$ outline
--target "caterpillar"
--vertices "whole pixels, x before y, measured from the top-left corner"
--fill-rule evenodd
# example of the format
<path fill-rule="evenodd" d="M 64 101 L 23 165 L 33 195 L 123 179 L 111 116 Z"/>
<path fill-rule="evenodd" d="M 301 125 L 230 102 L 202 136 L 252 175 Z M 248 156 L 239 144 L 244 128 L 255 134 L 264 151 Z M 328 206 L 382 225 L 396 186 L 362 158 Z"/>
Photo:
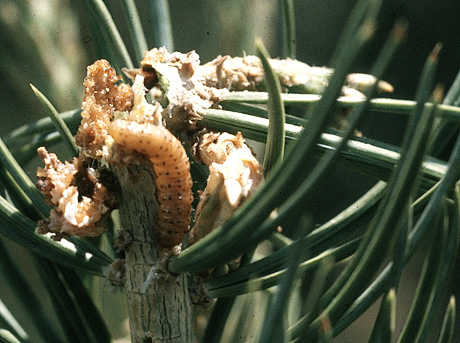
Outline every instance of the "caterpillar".
<path fill-rule="evenodd" d="M 141 124 L 133 121 L 115 120 L 109 124 L 108 131 L 116 143 L 120 145 L 126 150 L 135 151 L 148 157 L 153 164 L 153 168 L 156 176 L 157 196 L 159 206 L 158 225 L 159 223 L 158 240 L 159 245 L 166 248 L 170 248 L 182 242 L 189 228 L 191 207 L 193 199 L 192 190 L 192 181 L 190 173 L 190 164 L 184 148 L 179 140 L 167 128 L 147 123 Z"/>

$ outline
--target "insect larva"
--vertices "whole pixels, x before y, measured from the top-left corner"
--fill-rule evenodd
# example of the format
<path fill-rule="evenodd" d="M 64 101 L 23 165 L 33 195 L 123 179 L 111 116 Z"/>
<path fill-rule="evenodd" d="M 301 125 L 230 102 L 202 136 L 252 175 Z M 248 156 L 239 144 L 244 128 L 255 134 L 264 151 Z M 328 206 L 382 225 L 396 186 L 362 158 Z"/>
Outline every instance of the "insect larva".
<path fill-rule="evenodd" d="M 182 242 L 189 228 L 190 215 L 193 196 L 191 191 L 192 183 L 190 172 L 190 164 L 184 148 L 179 140 L 166 128 L 147 123 L 141 124 L 136 122 L 123 120 L 115 120 L 109 124 L 108 132 L 117 144 L 121 145 L 124 149 L 138 152 L 148 157 L 153 164 L 153 168 L 156 175 L 157 197 L 159 204 L 159 224 L 158 241 L 160 246 L 170 248 Z"/>

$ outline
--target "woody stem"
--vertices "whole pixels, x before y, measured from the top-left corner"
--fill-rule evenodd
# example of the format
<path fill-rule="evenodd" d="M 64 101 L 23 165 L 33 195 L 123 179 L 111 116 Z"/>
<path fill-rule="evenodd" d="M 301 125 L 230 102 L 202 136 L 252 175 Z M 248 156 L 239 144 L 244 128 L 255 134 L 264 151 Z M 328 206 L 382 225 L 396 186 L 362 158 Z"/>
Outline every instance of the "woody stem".
<path fill-rule="evenodd" d="M 133 343 L 155 342 L 160 343 L 193 343 L 193 333 L 191 307 L 187 278 L 185 274 L 175 275 L 168 273 L 163 265 L 169 251 L 158 247 L 156 241 L 156 232 L 158 228 L 156 210 L 158 204 L 155 195 L 155 182 L 151 164 L 146 162 L 140 165 L 131 165 L 113 164 L 112 168 L 119 181 L 120 187 L 120 216 L 123 229 L 129 232 L 133 242 L 125 248 L 126 290 L 128 302 L 131 339 Z"/>

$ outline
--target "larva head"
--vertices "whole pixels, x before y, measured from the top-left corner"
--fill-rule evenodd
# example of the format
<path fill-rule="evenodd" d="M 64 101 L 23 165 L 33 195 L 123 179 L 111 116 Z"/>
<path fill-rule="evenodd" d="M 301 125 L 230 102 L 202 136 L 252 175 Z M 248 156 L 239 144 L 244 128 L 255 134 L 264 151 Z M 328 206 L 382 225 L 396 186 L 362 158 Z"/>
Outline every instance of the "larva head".
<path fill-rule="evenodd" d="M 151 89 L 156 85 L 158 84 L 158 77 L 154 69 L 150 66 L 143 66 L 142 71 L 142 73 L 144 77 L 144 86 L 148 89 L 150 90 Z"/>

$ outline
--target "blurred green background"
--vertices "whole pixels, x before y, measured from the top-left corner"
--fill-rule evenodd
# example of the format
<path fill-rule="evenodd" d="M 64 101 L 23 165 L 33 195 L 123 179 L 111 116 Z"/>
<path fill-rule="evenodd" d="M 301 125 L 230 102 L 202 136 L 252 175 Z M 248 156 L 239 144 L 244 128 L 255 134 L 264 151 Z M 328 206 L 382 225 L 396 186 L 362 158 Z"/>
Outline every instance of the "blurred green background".
<path fill-rule="evenodd" d="M 1 88 L 0 135 L 4 135 L 20 125 L 33 122 L 46 115 L 29 86 L 30 82 L 47 96 L 59 111 L 64 111 L 79 108 L 83 95 L 83 82 L 87 65 L 100 58 L 109 58 L 99 53 L 95 38 L 91 36 L 90 24 L 85 13 L 84 1 L 52 0 L 0 0 L 0 58 Z M 182 52 L 196 50 L 204 63 L 219 55 L 231 55 L 254 54 L 254 37 L 261 37 L 272 57 L 283 56 L 281 6 L 279 1 L 271 0 L 170 0 L 170 7 L 175 49 Z M 399 50 L 385 79 L 396 87 L 391 97 L 406 99 L 412 99 L 426 57 L 438 40 L 443 43 L 437 80 L 449 88 L 460 67 L 460 2 L 449 0 L 431 0 L 407 1 L 384 0 L 375 37 L 356 63 L 353 72 L 368 72 L 371 64 L 394 22 L 402 16 L 410 22 L 407 43 Z M 295 1 L 297 59 L 312 65 L 322 66 L 328 64 L 342 28 L 356 0 Z M 336 172 L 318 198 L 315 210 L 320 218 L 328 218 L 359 197 L 374 181 L 344 170 Z M 396 145 L 400 143 L 406 119 L 400 115 L 372 113 L 360 129 L 365 136 Z M 364 342 L 371 328 L 364 318 L 355 323 L 354 330 L 348 330 L 337 338 L 337 342 Z M 128 47 L 130 42 L 121 5 L 117 0 L 105 1 Z M 136 1 L 150 47 L 154 47 L 151 17 L 148 1 Z M 414 288 L 412 280 L 418 278 L 419 262 L 414 258 L 414 267 L 406 268 L 414 274 L 405 275 L 406 282 L 400 291 L 407 291 L 409 305 Z M 398 303 L 398 316 L 404 316 L 404 304 Z M 29 167 L 31 176 L 38 162 L 34 160 Z M 0 292 L 7 292 L 0 279 Z M 376 316 L 371 308 L 369 315 Z"/>

